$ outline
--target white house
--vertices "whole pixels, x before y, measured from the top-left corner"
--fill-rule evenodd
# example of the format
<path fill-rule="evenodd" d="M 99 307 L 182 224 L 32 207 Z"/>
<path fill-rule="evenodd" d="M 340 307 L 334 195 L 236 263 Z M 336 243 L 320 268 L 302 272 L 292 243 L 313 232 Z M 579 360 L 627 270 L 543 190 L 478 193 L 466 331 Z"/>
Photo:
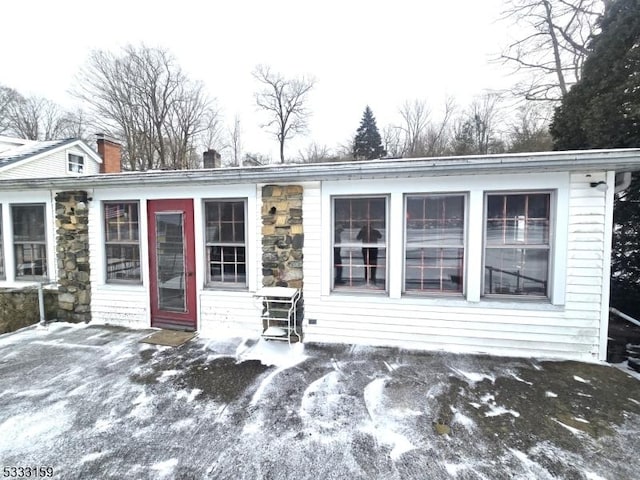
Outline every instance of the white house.
<path fill-rule="evenodd" d="M 81 139 L 70 139 L 46 141 L 36 141 L 0 136 L 0 179 L 8 179 L 76 176 L 97 174 L 101 172 L 102 158 Z"/>
<path fill-rule="evenodd" d="M 611 242 L 614 190 L 625 187 L 626 172 L 640 170 L 640 149 L 626 149 L 415 159 L 387 159 L 363 162 L 152 172 L 132 172 L 72 177 L 0 180 L 3 264 L 0 287 L 47 279 L 61 285 L 60 308 L 70 318 L 137 327 L 157 326 L 196 330 L 205 337 L 233 333 L 262 334 L 263 299 L 255 296 L 264 285 L 301 289 L 303 300 L 301 328 L 304 342 L 334 342 L 521 356 L 539 356 L 585 360 L 606 358 Z M 43 266 L 25 270 L 26 259 L 40 259 Z M 38 210 L 26 229 L 19 219 Z"/>

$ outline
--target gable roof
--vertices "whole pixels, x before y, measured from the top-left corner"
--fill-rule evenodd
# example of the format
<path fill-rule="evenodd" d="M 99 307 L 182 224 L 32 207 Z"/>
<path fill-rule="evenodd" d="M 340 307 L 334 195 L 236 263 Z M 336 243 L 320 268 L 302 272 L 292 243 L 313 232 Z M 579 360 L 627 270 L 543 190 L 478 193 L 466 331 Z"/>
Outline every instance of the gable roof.
<path fill-rule="evenodd" d="M 30 141 L 4 151 L 0 152 L 0 171 L 21 162 L 35 159 L 48 154 L 55 153 L 55 151 L 72 146 L 78 146 L 88 153 L 97 163 L 102 163 L 100 156 L 89 147 L 84 141 L 74 138 L 67 138 L 69 139 L 45 141 Z"/>

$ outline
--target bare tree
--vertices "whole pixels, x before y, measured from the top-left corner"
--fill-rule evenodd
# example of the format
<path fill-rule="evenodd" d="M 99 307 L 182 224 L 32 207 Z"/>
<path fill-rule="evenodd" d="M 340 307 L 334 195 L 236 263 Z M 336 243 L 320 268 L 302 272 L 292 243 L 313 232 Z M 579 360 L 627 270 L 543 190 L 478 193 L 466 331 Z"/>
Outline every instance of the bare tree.
<path fill-rule="evenodd" d="M 21 95 L 15 90 L 11 88 L 0 85 L 0 134 L 7 132 L 10 128 L 11 123 L 10 114 L 14 107 L 15 103 L 22 100 Z"/>
<path fill-rule="evenodd" d="M 425 156 L 441 156 L 446 154 L 448 146 L 450 142 L 450 132 L 452 119 L 456 109 L 455 101 L 451 96 L 445 99 L 444 109 L 440 120 L 436 123 L 431 123 L 427 129 L 424 141 Z"/>
<path fill-rule="evenodd" d="M 315 142 L 313 142 L 307 146 L 306 150 L 302 151 L 303 150 L 299 151 L 299 159 L 301 163 L 318 163 L 331 161 L 336 159 L 336 156 L 332 154 L 330 148 L 325 145 L 320 145 Z"/>
<path fill-rule="evenodd" d="M 406 157 L 437 156 L 446 154 L 449 138 L 450 124 L 455 108 L 455 103 L 452 98 L 446 98 L 444 110 L 440 119 L 436 121 L 431 119 L 431 113 L 425 100 L 406 101 L 399 110 L 401 119 L 400 124 L 388 126 L 383 130 L 383 142 L 389 155 L 393 157 Z"/>
<path fill-rule="evenodd" d="M 211 134 L 212 130 L 219 129 L 217 112 L 200 82 L 194 82 L 183 73 L 173 56 L 165 49 L 128 45 L 119 54 L 98 50 L 92 52 L 87 63 L 79 73 L 73 94 L 90 106 L 95 125 L 122 138 L 124 142 L 123 160 L 130 170 L 191 168 L 199 163 L 197 151 Z"/>
<path fill-rule="evenodd" d="M 516 96 L 531 100 L 558 101 L 567 93 L 572 84 L 579 80 L 583 62 L 587 53 L 587 43 L 597 30 L 597 22 L 603 11 L 606 0 L 508 0 L 502 19 L 517 24 L 521 37 L 507 46 L 500 56 L 500 61 L 514 66 L 517 71 L 528 72 L 527 79 L 517 84 L 513 91 Z"/>
<path fill-rule="evenodd" d="M 0 109 L 0 124 L 2 130 L 18 137 L 33 140 L 51 140 L 74 136 L 73 119 L 72 115 L 53 102 L 41 97 L 36 96 L 24 97 L 14 90 L 6 89 L 0 95 Z"/>
<path fill-rule="evenodd" d="M 515 119 L 511 124 L 508 132 L 510 152 L 522 152 L 549 151 L 553 149 L 553 141 L 549 131 L 549 125 L 552 115 L 552 110 L 544 105 L 537 103 L 527 102 L 518 109 Z"/>
<path fill-rule="evenodd" d="M 306 132 L 308 120 L 310 113 L 306 106 L 308 95 L 314 85 L 315 81 L 304 77 L 297 79 L 286 79 L 281 75 L 271 71 L 268 66 L 260 65 L 253 72 L 253 77 L 261 83 L 262 89 L 255 96 L 257 105 L 269 115 L 270 119 L 262 127 L 268 127 L 279 142 L 280 162 L 284 164 L 284 148 L 286 140 L 300 133 Z"/>
<path fill-rule="evenodd" d="M 430 112 L 425 100 L 414 100 L 413 102 L 405 101 L 400 110 L 400 114 L 403 121 L 399 128 L 402 132 L 404 136 L 404 146 L 402 156 L 409 157 L 416 157 L 424 155 L 424 146 L 423 142 L 426 130 L 429 123 Z"/>
<path fill-rule="evenodd" d="M 395 125 L 386 125 L 382 131 L 382 137 L 383 145 L 387 153 L 387 156 L 391 158 L 401 158 L 404 156 L 405 148 L 405 143 L 401 129 Z"/>
<path fill-rule="evenodd" d="M 226 146 L 231 150 L 232 164 L 234 166 L 241 166 L 242 140 L 242 132 L 240 119 L 239 115 L 236 114 L 234 118 L 233 126 L 228 129 L 228 141 Z"/>
<path fill-rule="evenodd" d="M 489 93 L 475 99 L 464 114 L 455 121 L 451 150 L 454 155 L 487 154 L 503 152 L 505 148 L 497 128 L 501 119 L 500 96 L 494 93 Z"/>

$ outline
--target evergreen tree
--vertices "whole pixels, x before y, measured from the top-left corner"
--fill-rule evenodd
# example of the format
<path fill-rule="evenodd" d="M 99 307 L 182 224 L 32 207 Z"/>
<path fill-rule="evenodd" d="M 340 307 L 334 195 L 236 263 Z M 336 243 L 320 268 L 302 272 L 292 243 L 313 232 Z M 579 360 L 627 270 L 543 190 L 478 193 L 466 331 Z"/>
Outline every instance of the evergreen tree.
<path fill-rule="evenodd" d="M 555 148 L 560 150 L 577 149 L 640 147 L 640 0 L 614 0 L 609 4 L 601 21 L 601 32 L 590 44 L 590 53 L 585 62 L 581 80 L 569 91 L 556 111 L 550 130 L 554 138 Z M 640 175 L 635 174 L 630 188 L 617 196 L 615 204 L 612 267 L 612 304 L 632 314 L 640 315 Z"/>
<path fill-rule="evenodd" d="M 382 145 L 382 140 L 376 124 L 375 118 L 369 106 L 366 106 L 365 110 L 354 140 L 353 152 L 355 160 L 370 160 L 380 158 L 386 155 L 386 151 Z"/>

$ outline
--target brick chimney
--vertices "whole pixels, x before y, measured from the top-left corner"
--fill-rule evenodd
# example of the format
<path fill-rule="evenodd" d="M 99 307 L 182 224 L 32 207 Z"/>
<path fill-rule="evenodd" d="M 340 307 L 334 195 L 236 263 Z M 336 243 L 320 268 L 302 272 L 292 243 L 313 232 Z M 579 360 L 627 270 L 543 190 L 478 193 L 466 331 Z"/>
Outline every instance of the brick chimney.
<path fill-rule="evenodd" d="M 100 167 L 100 173 L 117 173 L 121 172 L 121 144 L 115 139 L 105 134 L 100 133 L 96 134 L 97 140 L 97 150 L 103 161 L 102 165 Z"/>
<path fill-rule="evenodd" d="M 203 153 L 203 168 L 221 168 L 221 155 L 217 151 L 213 149 L 209 149 Z"/>

